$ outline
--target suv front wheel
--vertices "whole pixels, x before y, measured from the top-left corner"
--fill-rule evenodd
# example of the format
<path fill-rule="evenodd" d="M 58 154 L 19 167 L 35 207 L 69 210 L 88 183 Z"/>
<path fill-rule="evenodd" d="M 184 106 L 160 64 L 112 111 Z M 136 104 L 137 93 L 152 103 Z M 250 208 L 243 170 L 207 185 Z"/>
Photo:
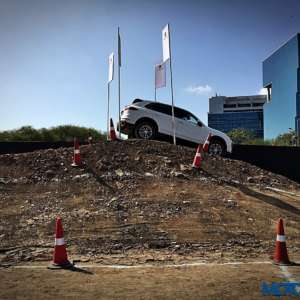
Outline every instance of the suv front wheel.
<path fill-rule="evenodd" d="M 136 138 L 145 139 L 147 140 L 154 139 L 156 135 L 156 129 L 154 124 L 150 122 L 144 121 L 143 121 L 136 126 L 134 130 L 134 134 Z"/>

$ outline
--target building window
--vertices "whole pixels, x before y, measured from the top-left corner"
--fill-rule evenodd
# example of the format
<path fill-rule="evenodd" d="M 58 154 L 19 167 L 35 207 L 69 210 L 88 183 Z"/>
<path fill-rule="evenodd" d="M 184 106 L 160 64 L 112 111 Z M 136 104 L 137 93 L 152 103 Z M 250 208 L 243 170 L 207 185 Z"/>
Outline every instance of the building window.
<path fill-rule="evenodd" d="M 236 104 L 224 104 L 224 108 L 235 108 L 236 106 Z"/>
<path fill-rule="evenodd" d="M 238 107 L 250 107 L 250 103 L 240 103 L 239 105 L 238 103 Z"/>
<path fill-rule="evenodd" d="M 252 103 L 252 106 L 255 107 L 259 107 L 264 105 L 264 103 Z"/>
<path fill-rule="evenodd" d="M 272 96 L 271 98 L 272 94 L 272 84 L 270 84 L 264 87 L 267 89 L 267 103 L 271 102 Z"/>

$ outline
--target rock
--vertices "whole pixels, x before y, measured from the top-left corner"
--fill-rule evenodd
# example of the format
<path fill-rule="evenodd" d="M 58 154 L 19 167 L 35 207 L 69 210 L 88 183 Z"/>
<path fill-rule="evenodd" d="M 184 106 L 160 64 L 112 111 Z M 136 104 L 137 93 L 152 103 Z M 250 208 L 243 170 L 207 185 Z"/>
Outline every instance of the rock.
<path fill-rule="evenodd" d="M 172 170 L 170 174 L 175 177 L 183 179 L 189 179 L 187 175 L 186 175 L 181 172 L 179 172 Z"/>
<path fill-rule="evenodd" d="M 90 178 L 91 177 L 90 174 L 86 173 L 80 175 L 76 175 L 71 179 L 74 180 L 81 179 Z"/>
<path fill-rule="evenodd" d="M 57 174 L 52 170 L 47 170 L 45 173 L 47 178 L 51 178 L 55 176 Z"/>
<path fill-rule="evenodd" d="M 125 185 L 120 182 L 116 182 L 116 185 L 118 189 L 122 189 L 124 186 Z"/>
<path fill-rule="evenodd" d="M 192 170 L 192 165 L 190 165 L 180 164 L 180 169 L 181 171 L 185 171 Z"/>
<path fill-rule="evenodd" d="M 85 173 L 81 175 L 81 178 L 89 178 L 92 176 L 88 173 Z"/>
<path fill-rule="evenodd" d="M 226 208 L 232 208 L 237 206 L 237 202 L 233 200 L 229 199 L 228 200 L 224 200 L 224 201 Z"/>
<path fill-rule="evenodd" d="M 0 178 L 0 184 L 6 184 L 7 183 L 4 178 Z"/>
<path fill-rule="evenodd" d="M 247 182 L 252 183 L 254 183 L 255 182 L 253 177 L 247 177 Z"/>
<path fill-rule="evenodd" d="M 172 160 L 168 159 L 165 160 L 166 165 L 172 165 L 173 164 Z"/>
<path fill-rule="evenodd" d="M 121 177 L 125 174 L 124 173 L 121 169 L 117 169 L 116 171 L 115 169 L 115 174 L 119 176 L 120 177 Z"/>
<path fill-rule="evenodd" d="M 116 197 L 115 197 L 111 198 L 111 199 L 107 204 L 108 207 L 114 202 L 118 200 L 118 198 Z"/>
<path fill-rule="evenodd" d="M 151 173 L 147 172 L 143 175 L 145 175 L 145 177 L 151 177 L 155 176 Z"/>
<path fill-rule="evenodd" d="M 33 219 L 30 219 L 26 220 L 26 223 L 29 225 L 33 225 L 34 224 L 34 220 Z"/>

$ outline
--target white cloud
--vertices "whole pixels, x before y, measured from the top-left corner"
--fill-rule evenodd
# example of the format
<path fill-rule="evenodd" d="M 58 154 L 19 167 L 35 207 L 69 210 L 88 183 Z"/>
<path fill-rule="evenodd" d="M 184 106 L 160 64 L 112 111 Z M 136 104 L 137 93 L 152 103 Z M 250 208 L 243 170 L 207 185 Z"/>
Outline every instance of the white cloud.
<path fill-rule="evenodd" d="M 265 88 L 261 88 L 258 93 L 260 94 L 258 95 L 268 95 L 267 89 Z"/>
<path fill-rule="evenodd" d="M 199 95 L 207 95 L 211 93 L 212 91 L 212 87 L 206 84 L 207 85 L 200 86 L 202 85 L 196 85 L 187 87 L 185 90 L 189 93 Z"/>

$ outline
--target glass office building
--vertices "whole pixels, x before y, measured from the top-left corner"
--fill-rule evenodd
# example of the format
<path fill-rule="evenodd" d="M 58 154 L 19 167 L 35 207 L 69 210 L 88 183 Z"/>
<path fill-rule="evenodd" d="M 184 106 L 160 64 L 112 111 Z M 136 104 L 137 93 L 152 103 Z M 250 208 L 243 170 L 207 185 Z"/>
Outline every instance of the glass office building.
<path fill-rule="evenodd" d="M 242 128 L 250 130 L 256 138 L 264 138 L 264 116 L 263 107 L 266 100 L 266 96 L 260 95 L 256 95 L 254 96 L 244 96 L 232 97 L 218 96 L 210 98 L 209 101 L 208 126 L 221 131 L 227 133 L 233 129 Z"/>
<path fill-rule="evenodd" d="M 263 63 L 263 86 L 268 89 L 268 100 L 264 107 L 264 130 L 266 138 L 274 138 L 280 134 L 288 132 L 290 127 L 300 134 L 300 73 L 299 69 L 300 53 L 300 35 L 299 33 L 292 38 L 267 58 Z"/>

